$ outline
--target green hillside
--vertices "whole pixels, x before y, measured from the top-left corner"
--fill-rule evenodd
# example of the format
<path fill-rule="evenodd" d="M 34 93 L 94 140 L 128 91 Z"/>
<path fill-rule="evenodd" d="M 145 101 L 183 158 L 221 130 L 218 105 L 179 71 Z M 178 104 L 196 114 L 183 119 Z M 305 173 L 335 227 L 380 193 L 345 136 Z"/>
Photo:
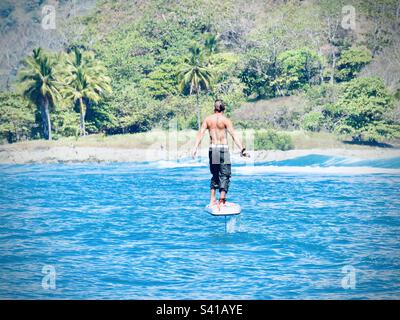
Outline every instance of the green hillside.
<path fill-rule="evenodd" d="M 177 119 L 178 129 L 196 129 L 200 118 L 211 112 L 214 99 L 223 99 L 227 105 L 227 113 L 243 128 L 283 130 L 300 130 L 332 133 L 341 139 L 362 143 L 390 142 L 399 137 L 400 60 L 398 54 L 400 47 L 400 4 L 395 0 L 340 1 L 318 0 L 300 1 L 189 0 L 115 1 L 106 0 L 85 2 L 56 1 L 57 29 L 38 31 L 45 1 L 15 3 L 6 0 L 0 7 L 2 39 L 10 48 L 1 60 L 2 90 L 0 97 L 0 134 L 4 142 L 103 133 L 110 135 L 148 131 L 153 128 L 167 128 L 170 119 Z M 13 44 L 12 36 L 33 26 L 32 36 Z M 32 52 L 37 46 L 44 49 Z"/>

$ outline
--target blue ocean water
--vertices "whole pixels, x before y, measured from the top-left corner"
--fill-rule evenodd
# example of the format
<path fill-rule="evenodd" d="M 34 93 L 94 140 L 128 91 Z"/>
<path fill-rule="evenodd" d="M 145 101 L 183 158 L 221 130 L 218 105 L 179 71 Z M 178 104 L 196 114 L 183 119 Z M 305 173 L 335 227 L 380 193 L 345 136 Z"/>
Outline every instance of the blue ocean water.
<path fill-rule="evenodd" d="M 156 162 L 146 163 L 0 165 L 0 298 L 11 299 L 244 299 L 345 299 L 400 299 L 400 158 L 370 161 L 314 155 L 278 162 L 267 162 L 251 166 L 240 164 L 234 166 L 229 200 L 242 204 L 243 212 L 239 217 L 228 219 L 226 231 L 224 218 L 212 216 L 202 211 L 208 200 L 209 174 L 205 161 Z"/>

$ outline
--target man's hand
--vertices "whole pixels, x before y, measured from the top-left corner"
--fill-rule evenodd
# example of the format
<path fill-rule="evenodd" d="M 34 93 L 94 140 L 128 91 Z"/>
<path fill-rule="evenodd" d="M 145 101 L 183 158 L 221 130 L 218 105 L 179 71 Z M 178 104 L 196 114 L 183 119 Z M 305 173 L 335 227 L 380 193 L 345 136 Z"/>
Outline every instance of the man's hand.
<path fill-rule="evenodd" d="M 250 155 L 250 153 L 249 155 L 246 151 L 245 153 L 246 148 L 244 147 L 243 147 L 240 153 L 240 156 L 243 157 L 248 157 L 249 159 Z"/>
<path fill-rule="evenodd" d="M 192 158 L 194 159 L 197 153 L 197 147 L 196 147 L 192 149 L 191 154 Z"/>

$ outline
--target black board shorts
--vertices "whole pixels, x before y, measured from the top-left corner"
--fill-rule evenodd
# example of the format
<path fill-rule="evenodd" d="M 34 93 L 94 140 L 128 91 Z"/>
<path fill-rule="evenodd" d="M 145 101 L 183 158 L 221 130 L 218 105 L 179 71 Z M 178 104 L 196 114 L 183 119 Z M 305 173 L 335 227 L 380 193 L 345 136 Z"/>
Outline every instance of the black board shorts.
<path fill-rule="evenodd" d="M 210 188 L 213 189 L 219 189 L 220 193 L 222 191 L 228 192 L 230 182 L 231 172 L 231 163 L 230 158 L 229 149 L 227 145 L 211 145 L 209 151 L 209 161 L 210 171 L 212 175 L 211 179 Z"/>

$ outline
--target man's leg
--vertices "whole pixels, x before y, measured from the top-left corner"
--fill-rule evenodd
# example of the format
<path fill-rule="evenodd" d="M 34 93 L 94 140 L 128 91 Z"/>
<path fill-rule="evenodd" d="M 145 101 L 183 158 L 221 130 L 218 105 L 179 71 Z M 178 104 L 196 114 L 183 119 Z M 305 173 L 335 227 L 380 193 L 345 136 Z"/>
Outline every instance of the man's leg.
<path fill-rule="evenodd" d="M 224 199 L 226 199 L 226 191 L 222 189 L 220 191 L 220 201 L 223 202 L 224 202 Z"/>
<path fill-rule="evenodd" d="M 231 165 L 229 152 L 228 150 L 224 150 L 221 154 L 221 161 L 219 174 L 220 186 L 219 190 L 220 192 L 220 203 L 225 203 L 226 195 L 228 191 L 230 182 L 231 172 Z"/>
<path fill-rule="evenodd" d="M 219 177 L 219 162 L 215 161 L 215 153 L 211 148 L 209 151 L 209 160 L 210 172 L 212 175 L 210 183 L 210 205 L 211 205 L 215 204 L 216 200 L 216 190 L 219 189 L 219 182 L 220 184 Z"/>
<path fill-rule="evenodd" d="M 211 190 L 210 193 L 210 205 L 214 205 L 216 202 L 216 189 L 214 188 L 209 189 Z"/>
<path fill-rule="evenodd" d="M 231 170 L 231 166 L 230 164 L 228 165 L 221 165 L 221 169 L 220 182 L 220 190 L 219 188 L 220 194 L 220 203 L 225 203 L 226 197 L 226 195 L 228 192 L 230 182 Z"/>

